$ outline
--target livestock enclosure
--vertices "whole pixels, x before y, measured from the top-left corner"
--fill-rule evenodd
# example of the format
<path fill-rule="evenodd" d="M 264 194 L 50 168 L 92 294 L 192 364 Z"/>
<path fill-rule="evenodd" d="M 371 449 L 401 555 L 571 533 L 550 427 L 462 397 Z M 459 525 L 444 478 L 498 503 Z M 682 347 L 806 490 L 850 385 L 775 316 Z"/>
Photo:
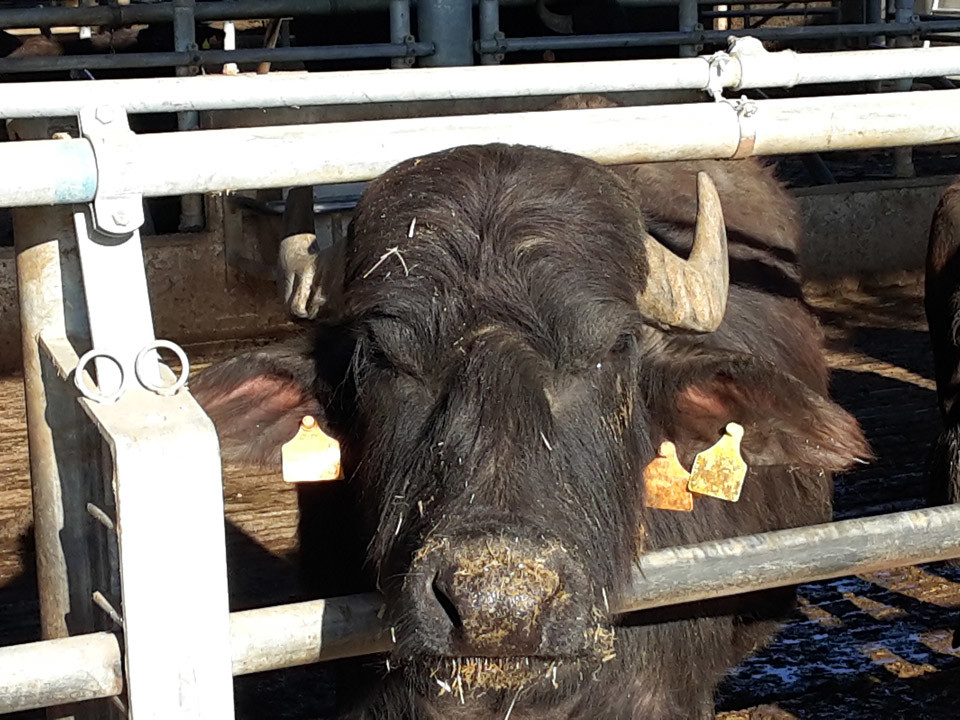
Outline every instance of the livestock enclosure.
<path fill-rule="evenodd" d="M 322 248 L 343 241 L 343 223 L 365 183 L 403 159 L 465 143 L 512 142 L 565 150 L 609 164 L 712 158 L 773 157 L 800 200 L 810 239 L 801 258 L 810 302 L 826 329 L 836 397 L 860 420 L 878 454 L 877 462 L 838 479 L 835 523 L 648 553 L 640 561 L 623 613 L 802 582 L 801 607 L 778 642 L 731 674 L 719 697 L 720 718 L 950 717 L 960 713 L 960 654 L 951 644 L 960 597 L 960 572 L 941 561 L 960 557 L 960 506 L 924 507 L 923 464 L 939 423 L 918 284 L 930 215 L 941 189 L 960 170 L 959 5 L 872 0 L 731 4 L 710 0 L 618 0 L 613 25 L 596 25 L 580 4 L 506 0 L 189 0 L 55 4 L 0 0 L 0 269 L 0 367 L 13 374 L 0 383 L 0 714 L 49 708 L 48 717 L 307 718 L 325 712 L 323 661 L 383 652 L 392 644 L 376 594 L 319 599 L 303 592 L 289 559 L 297 549 L 297 489 L 271 475 L 222 465 L 214 428 L 188 391 L 190 368 L 300 330 L 310 299 L 278 300 L 274 278 L 291 188 L 313 186 L 313 230 Z M 574 110 L 548 109 L 557 98 L 574 93 L 611 95 L 621 106 Z"/>

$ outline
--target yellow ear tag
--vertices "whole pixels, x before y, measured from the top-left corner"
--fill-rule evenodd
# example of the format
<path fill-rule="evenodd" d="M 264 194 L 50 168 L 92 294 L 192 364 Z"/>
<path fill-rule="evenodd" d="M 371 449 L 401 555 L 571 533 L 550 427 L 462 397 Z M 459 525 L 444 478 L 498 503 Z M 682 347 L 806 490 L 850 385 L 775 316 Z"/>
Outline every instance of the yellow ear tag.
<path fill-rule="evenodd" d="M 683 467 L 678 460 L 674 443 L 666 441 L 661 444 L 658 455 L 644 470 L 643 476 L 645 487 L 645 506 L 659 509 L 689 512 L 693 510 L 693 496 L 688 489 L 690 475 Z"/>
<path fill-rule="evenodd" d="M 333 438 L 324 433 L 313 416 L 304 416 L 297 433 L 294 438 L 281 447 L 283 480 L 292 483 L 329 481 L 340 479 L 342 475 L 340 463 L 340 444 Z"/>
<path fill-rule="evenodd" d="M 747 466 L 740 453 L 740 445 L 744 432 L 743 426 L 731 422 L 726 425 L 724 436 L 713 446 L 699 453 L 694 460 L 688 489 L 692 492 L 734 502 L 739 499 L 747 470 Z"/>

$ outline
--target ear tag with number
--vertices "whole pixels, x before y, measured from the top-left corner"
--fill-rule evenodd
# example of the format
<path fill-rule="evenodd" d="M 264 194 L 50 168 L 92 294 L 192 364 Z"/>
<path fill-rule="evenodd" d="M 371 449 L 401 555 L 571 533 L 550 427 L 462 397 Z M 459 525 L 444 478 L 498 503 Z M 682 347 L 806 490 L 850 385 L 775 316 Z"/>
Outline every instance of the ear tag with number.
<path fill-rule="evenodd" d="M 324 432 L 312 416 L 304 416 L 297 433 L 294 438 L 281 447 L 283 480 L 291 483 L 328 481 L 341 479 L 340 452 L 339 443 Z"/>
<path fill-rule="evenodd" d="M 645 504 L 649 507 L 659 509 L 689 512 L 693 510 L 693 496 L 688 489 L 690 475 L 683 467 L 678 460 L 674 443 L 666 441 L 661 444 L 658 455 L 644 470 Z"/>
<path fill-rule="evenodd" d="M 692 492 L 734 502 L 739 499 L 747 470 L 747 465 L 740 454 L 740 446 L 744 431 L 743 427 L 736 423 L 727 423 L 724 436 L 713 446 L 699 453 L 694 460 L 688 489 Z"/>

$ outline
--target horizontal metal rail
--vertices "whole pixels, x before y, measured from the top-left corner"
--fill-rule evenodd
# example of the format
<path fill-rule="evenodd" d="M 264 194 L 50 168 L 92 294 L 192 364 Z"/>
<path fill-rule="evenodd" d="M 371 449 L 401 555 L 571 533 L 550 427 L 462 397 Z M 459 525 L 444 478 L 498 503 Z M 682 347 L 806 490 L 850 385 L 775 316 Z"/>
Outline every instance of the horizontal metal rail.
<path fill-rule="evenodd" d="M 90 25 L 118 26 L 147 23 L 173 22 L 173 2 L 160 2 L 147 4 L 85 7 L 49 7 L 0 9 L 0 28 L 21 28 Z M 200 2 L 196 4 L 195 17 L 201 21 L 280 17 L 284 16 L 340 14 L 388 10 L 390 0 L 232 0 L 228 2 Z M 680 0 L 619 0 L 624 6 L 664 6 L 677 5 Z M 502 6 L 532 5 L 536 0 L 499 0 Z M 699 5 L 724 4 L 723 0 L 696 0 Z M 755 0 L 755 4 L 776 4 L 783 0 Z"/>
<path fill-rule="evenodd" d="M 404 159 L 465 144 L 498 142 L 536 145 L 578 154 L 606 164 L 828 151 L 956 142 L 960 135 L 960 89 L 923 92 L 675 105 L 426 118 L 199 131 L 186 133 L 122 134 L 110 143 L 111 157 L 125 158 L 123 175 L 109 178 L 111 194 L 156 196 L 359 181 L 373 178 Z M 84 138 L 0 143 L 0 167 L 17 170 L 0 174 L 0 206 L 27 206 L 92 202 L 97 193 L 98 177 L 93 145 Z M 183 157 L 218 157 L 218 162 L 201 165 L 184 164 Z"/>
<path fill-rule="evenodd" d="M 382 621 L 382 600 L 374 593 L 230 613 L 230 637 L 233 674 L 239 675 L 389 650 L 391 640 Z M 121 657 L 118 639 L 111 633 L 95 633 L 84 635 L 0 648 L 0 714 L 118 695 L 123 689 Z"/>
<path fill-rule="evenodd" d="M 663 549 L 645 554 L 633 574 L 630 593 L 615 604 L 619 612 L 627 612 L 857 574 L 960 557 L 960 504 L 888 514 L 752 535 L 689 546 Z"/>
<path fill-rule="evenodd" d="M 960 49 L 953 47 L 939 48 L 875 50 L 815 53 L 797 53 L 790 51 L 741 53 L 733 50 L 721 76 L 717 77 L 709 57 L 478 67 L 426 68 L 404 74 L 387 70 L 200 77 L 15 83 L 5 84 L 0 95 L 0 118 L 33 118 L 75 115 L 84 107 L 113 104 L 130 113 L 161 112 L 415 101 L 662 90 L 706 90 L 714 86 L 737 90 L 765 87 L 938 76 L 960 74 Z"/>
<path fill-rule="evenodd" d="M 162 2 L 125 5 L 104 5 L 88 7 L 48 7 L 0 9 L 0 28 L 62 27 L 79 25 L 100 26 L 120 26 L 149 23 L 172 22 L 174 14 L 174 2 Z M 320 15 L 381 10 L 387 10 L 389 0 L 233 0 L 229 2 L 197 2 L 193 16 L 199 21 L 228 20 L 280 17 L 298 15 Z"/>
<path fill-rule="evenodd" d="M 802 17 L 832 15 L 838 15 L 842 10 L 838 7 L 800 7 L 796 8 L 773 8 L 769 9 L 757 8 L 746 10 L 708 10 L 700 12 L 700 17 L 707 18 L 744 18 L 767 17 Z"/>
<path fill-rule="evenodd" d="M 108 69 L 197 66 L 233 63 L 323 61 L 376 58 L 413 57 L 425 56 L 434 53 L 434 44 L 413 42 L 406 44 L 385 43 L 349 45 L 270 48 L 256 48 L 232 50 L 208 50 L 141 53 L 120 53 L 114 54 L 0 58 L 0 74 L 6 74 L 60 71 L 83 69 L 93 70 Z"/>
<path fill-rule="evenodd" d="M 589 49 L 603 49 L 689 45 L 724 45 L 729 37 L 751 36 L 763 40 L 796 41 L 869 37 L 883 35 L 895 37 L 960 31 L 960 19 L 921 22 L 821 25 L 755 28 L 736 30 L 714 30 L 674 31 L 596 35 L 530 37 L 506 38 L 476 41 L 477 52 L 486 54 L 530 51 Z"/>
<path fill-rule="evenodd" d="M 613 602 L 616 612 L 628 612 L 882 570 L 903 565 L 924 563 L 960 557 L 960 505 L 903 512 L 759 534 L 645 553 L 633 574 L 630 592 Z M 383 620 L 382 602 L 377 595 L 366 594 L 248 611 L 230 614 L 233 673 L 237 675 L 333 659 L 386 651 L 391 647 L 390 633 Z M 111 635 L 97 634 L 0 649 L 0 676 L 5 680 L 0 697 L 0 713 L 43 707 L 68 697 L 75 701 L 119 693 L 120 661 L 116 640 Z"/>
<path fill-rule="evenodd" d="M 0 714 L 114 696 L 123 691 L 123 676 L 119 643 L 116 637 L 109 633 L 93 633 L 85 635 L 0 648 Z"/>

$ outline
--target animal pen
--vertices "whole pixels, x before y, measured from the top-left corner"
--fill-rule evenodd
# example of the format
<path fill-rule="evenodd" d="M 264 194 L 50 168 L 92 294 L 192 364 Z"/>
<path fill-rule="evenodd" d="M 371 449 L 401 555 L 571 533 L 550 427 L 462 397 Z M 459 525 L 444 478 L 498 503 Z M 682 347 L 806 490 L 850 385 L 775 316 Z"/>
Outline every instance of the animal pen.
<path fill-rule="evenodd" d="M 104 699 L 72 707 L 57 717 L 233 718 L 233 675 L 385 651 L 392 644 L 377 595 L 350 596 L 229 613 L 221 468 L 215 428 L 188 392 L 189 360 L 178 344 L 156 338 L 141 240 L 145 198 L 182 196 L 181 219 L 204 217 L 198 194 L 368 181 L 405 158 L 465 144 L 499 142 L 530 144 L 576 153 L 606 164 L 936 145 L 960 138 L 960 89 L 907 92 L 910 79 L 960 76 L 960 48 L 947 46 L 804 53 L 765 50 L 759 41 L 863 37 L 918 38 L 960 31 L 960 18 L 915 14 L 911 0 L 897 0 L 891 22 L 882 22 L 881 3 L 823 8 L 842 23 L 785 28 L 703 29 L 699 21 L 738 16 L 715 0 L 628 0 L 627 6 L 678 4 L 679 27 L 673 32 L 507 39 L 500 30 L 498 11 L 516 0 L 479 0 L 476 38 L 469 4 L 419 0 L 417 38 L 413 38 L 408 0 L 175 2 L 0 10 L 0 28 L 174 23 L 176 48 L 171 52 L 0 59 L 0 73 L 130 68 L 392 57 L 392 69 L 122 79 L 0 83 L 0 112 L 12 141 L 0 143 L 0 207 L 14 208 L 15 246 L 43 641 L 0 648 L 0 713 Z M 617 609 L 631 611 L 960 556 L 960 506 L 906 511 L 646 553 Z M 389 11 L 391 43 L 297 48 L 199 50 L 191 36 L 195 21 L 333 13 L 345 8 Z M 431 102 L 545 97 L 576 93 L 644 93 L 689 90 L 710 100 L 585 110 L 509 111 L 416 117 Z M 414 117 L 198 130 L 204 111 L 403 103 Z M 679 45 L 678 58 L 499 65 L 513 51 Z M 769 99 L 743 95 L 747 90 L 904 80 L 902 91 Z M 130 115 L 176 112 L 180 132 L 133 133 Z M 177 355 L 176 373 L 159 360 L 161 349 Z M 697 57 L 703 46 L 728 42 L 727 50 Z M 753 17 L 776 17 L 766 3 Z"/>

